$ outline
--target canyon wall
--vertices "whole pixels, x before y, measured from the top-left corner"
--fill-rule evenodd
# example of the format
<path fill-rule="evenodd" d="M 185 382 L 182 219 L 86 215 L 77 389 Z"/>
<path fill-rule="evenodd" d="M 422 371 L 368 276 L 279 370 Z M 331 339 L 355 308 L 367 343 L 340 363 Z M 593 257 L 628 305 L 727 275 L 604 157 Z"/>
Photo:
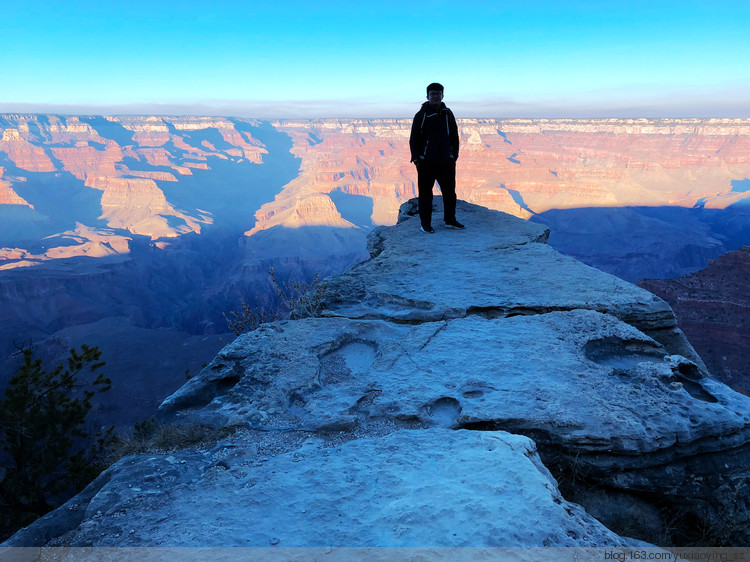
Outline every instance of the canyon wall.
<path fill-rule="evenodd" d="M 550 210 L 595 207 L 662 206 L 725 208 L 747 198 L 745 182 L 750 175 L 750 119 L 724 119 L 624 120 L 614 119 L 571 120 L 524 119 L 504 120 L 482 119 L 458 119 L 462 143 L 458 166 L 457 190 L 459 198 L 524 218 Z M 299 200 L 319 193 L 367 196 L 372 199 L 371 219 L 374 224 L 393 224 L 400 204 L 414 194 L 415 171 L 409 161 L 408 143 L 410 120 L 275 121 L 274 126 L 290 135 L 294 143 L 293 153 L 301 159 L 300 176 L 257 213 L 255 230 L 284 222 L 285 216 Z"/>
<path fill-rule="evenodd" d="M 346 228 L 393 224 L 400 204 L 415 195 L 415 172 L 408 158 L 409 119 L 290 120 L 269 122 L 223 118 L 191 117 L 100 117 L 0 115 L 0 208 L 5 224 L 1 238 L 0 268 L 13 268 L 72 255 L 122 254 L 130 236 L 144 236 L 163 247 L 176 237 L 200 232 L 208 226 L 240 228 L 249 235 L 277 226 L 324 226 Z M 750 119 L 602 119 L 580 120 L 520 119 L 459 119 L 461 142 L 457 190 L 461 199 L 526 218 L 554 210 L 643 206 L 715 209 L 743 206 L 750 192 Z M 95 249 L 84 246 L 93 239 L 79 231 L 76 245 L 70 241 L 80 223 L 99 238 Z M 29 251 L 28 242 L 44 240 L 39 251 Z M 108 249 L 103 237 L 116 243 Z"/>
<path fill-rule="evenodd" d="M 655 279 L 643 280 L 638 284 L 656 294 L 668 302 L 674 311 L 680 326 L 706 364 L 710 372 L 719 380 L 736 390 L 750 397 L 750 380 L 747 375 L 750 362 L 750 335 L 747 330 L 750 320 L 750 247 L 744 247 L 738 251 L 730 252 L 711 262 L 707 268 L 687 276 L 675 279 Z"/>

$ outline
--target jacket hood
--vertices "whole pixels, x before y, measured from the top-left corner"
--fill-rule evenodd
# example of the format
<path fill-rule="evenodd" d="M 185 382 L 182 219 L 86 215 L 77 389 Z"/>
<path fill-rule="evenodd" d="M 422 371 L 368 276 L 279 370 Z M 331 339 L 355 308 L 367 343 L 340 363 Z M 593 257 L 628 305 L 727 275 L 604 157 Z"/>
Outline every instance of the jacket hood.
<path fill-rule="evenodd" d="M 424 110 L 432 109 L 432 108 L 429 101 L 425 101 L 422 105 L 421 109 Z M 447 107 L 444 102 L 441 102 L 440 107 L 439 105 L 438 111 L 443 110 L 441 109 L 446 109 Z"/>

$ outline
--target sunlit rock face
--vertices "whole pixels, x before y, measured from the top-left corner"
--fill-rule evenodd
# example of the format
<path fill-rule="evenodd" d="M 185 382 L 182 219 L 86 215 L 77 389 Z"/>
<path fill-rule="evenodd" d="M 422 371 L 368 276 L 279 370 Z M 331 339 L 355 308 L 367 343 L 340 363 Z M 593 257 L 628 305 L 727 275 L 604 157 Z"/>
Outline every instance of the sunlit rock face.
<path fill-rule="evenodd" d="M 622 120 L 616 119 L 564 120 L 518 120 L 505 122 L 502 130 L 513 145 L 518 145 L 516 170 L 533 169 L 537 184 L 527 183 L 521 178 L 507 182 L 509 186 L 520 191 L 530 208 L 537 212 L 558 208 L 597 206 L 656 205 L 692 206 L 698 203 L 723 207 L 747 196 L 733 192 L 731 181 L 748 177 L 748 149 L 750 145 L 750 121 L 741 119 L 674 119 L 654 120 L 640 119 Z M 686 189 L 686 184 L 692 185 L 694 189 Z"/>
<path fill-rule="evenodd" d="M 416 172 L 409 162 L 408 139 L 411 123 L 408 119 L 287 120 L 270 122 L 209 117 L 130 117 L 0 115 L 0 210 L 9 226 L 0 242 L 3 246 L 29 250 L 29 242 L 74 229 L 77 222 L 93 228 L 107 227 L 156 240 L 200 233 L 207 225 L 231 226 L 249 235 L 278 226 L 295 228 L 302 225 L 347 228 L 394 224 L 401 204 L 415 195 Z M 518 119 L 459 119 L 461 142 L 457 191 L 461 199 L 524 218 L 556 209 L 638 206 L 671 206 L 722 209 L 742 202 L 749 193 L 745 182 L 750 178 L 750 121 L 739 119 L 603 119 L 581 120 Z M 28 264 L 6 259 L 4 266 Z M 700 248 L 711 246 L 704 239 Z"/>
<path fill-rule="evenodd" d="M 292 153 L 300 159 L 300 174 L 270 203 L 263 206 L 256 215 L 258 222 L 255 229 L 264 229 L 284 222 L 278 218 L 285 210 L 294 206 L 296 201 L 316 192 L 340 197 L 341 201 L 359 202 L 361 209 L 352 210 L 350 222 L 357 224 L 395 224 L 399 205 L 415 195 L 415 168 L 409 163 L 408 140 L 410 123 L 400 120 L 322 120 L 318 121 L 286 121 L 274 123 L 275 128 L 291 136 L 293 144 Z"/>
<path fill-rule="evenodd" d="M 200 232 L 203 226 L 212 224 L 216 216 L 223 219 L 221 210 L 228 205 L 242 204 L 243 197 L 232 197 L 247 186 L 238 186 L 232 174 L 218 174 L 216 169 L 227 165 L 242 169 L 250 165 L 259 166 L 267 149 L 251 132 L 255 122 L 244 121 L 238 125 L 228 119 L 195 117 L 175 118 L 149 117 L 79 117 L 7 115 L 0 118 L 2 137 L 0 144 L 0 203 L 11 228 L 3 234 L 0 243 L 7 245 L 13 241 L 30 244 L 47 236 L 60 234 L 80 223 L 89 228 L 110 227 L 116 236 L 134 234 L 156 240 Z M 53 251 L 35 256 L 40 261 L 59 259 L 61 253 Z M 234 184 L 225 187 L 222 194 L 209 193 L 224 180 Z M 212 198 L 236 199 L 218 206 Z M 214 171 L 210 177 L 195 178 L 195 173 Z M 257 205 L 244 211 L 248 223 Z M 92 255 L 82 247 L 77 255 Z M 13 265 L 6 252 L 6 269 Z M 67 258 L 75 253 L 69 248 L 64 254 Z"/>
<path fill-rule="evenodd" d="M 543 226 L 463 202 L 457 208 L 470 226 L 463 231 L 438 228 L 435 234 L 421 234 L 413 200 L 403 207 L 398 225 L 378 228 L 369 237 L 370 258 L 329 281 L 313 307 L 321 314 L 267 324 L 234 340 L 201 372 L 161 404 L 159 420 L 175 427 L 199 424 L 235 432 L 197 447 L 181 447 L 123 458 L 67 504 L 11 538 L 7 545 L 168 546 L 610 546 L 637 544 L 623 534 L 658 543 L 748 545 L 750 400 L 710 377 L 679 330 L 668 306 L 653 294 L 555 252 L 545 244 L 549 233 Z"/>
<path fill-rule="evenodd" d="M 0 336 L 0 389 L 17 370 L 14 344 L 33 342 L 35 350 L 50 368 L 83 343 L 102 349 L 115 390 L 95 408 L 96 423 L 126 428 L 151 416 L 161 400 L 184 382 L 186 372 L 194 373 L 217 352 L 228 329 L 222 315 L 267 292 L 269 263 L 255 263 L 256 275 L 233 276 L 233 268 L 245 253 L 239 248 L 243 232 L 252 226 L 253 213 L 296 175 L 298 165 L 288 151 L 291 143 L 286 135 L 256 121 L 195 117 L 133 117 L 0 115 Z M 152 349 L 164 354 L 162 363 L 149 367 L 146 363 Z"/>
<path fill-rule="evenodd" d="M 750 396 L 750 333 L 747 328 L 750 324 L 750 247 L 745 247 L 740 250 L 728 253 L 711 262 L 707 268 L 690 275 L 676 279 L 658 279 L 642 280 L 639 285 L 658 295 L 670 304 L 676 314 L 680 326 L 705 361 L 710 372 L 718 379 L 739 392 Z"/>

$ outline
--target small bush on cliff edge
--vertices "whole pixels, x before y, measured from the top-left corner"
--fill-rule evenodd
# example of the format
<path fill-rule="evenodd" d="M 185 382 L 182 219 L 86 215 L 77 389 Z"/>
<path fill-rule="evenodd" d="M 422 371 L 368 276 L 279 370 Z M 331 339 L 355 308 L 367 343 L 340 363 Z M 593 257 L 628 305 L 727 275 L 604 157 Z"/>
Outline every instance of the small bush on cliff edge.
<path fill-rule="evenodd" d="M 276 278 L 274 268 L 270 268 L 269 272 L 271 283 L 278 299 L 278 308 L 272 312 L 262 310 L 261 306 L 257 305 L 253 308 L 242 299 L 240 311 L 232 311 L 228 314 L 223 314 L 228 326 L 237 336 L 245 332 L 254 330 L 264 323 L 280 319 L 286 316 L 293 319 L 321 316 L 327 285 L 320 280 L 320 276 L 316 273 L 313 280 L 309 283 L 288 281 L 280 283 Z"/>
<path fill-rule="evenodd" d="M 290 318 L 295 319 L 307 317 L 317 317 L 321 314 L 324 300 L 327 288 L 326 284 L 322 282 L 318 273 L 314 274 L 314 279 L 309 283 L 294 282 L 290 281 L 279 284 L 275 276 L 274 268 L 270 268 L 269 272 L 273 286 L 282 305 L 288 312 Z"/>
<path fill-rule="evenodd" d="M 22 348 L 23 361 L 17 374 L 12 377 L 5 391 L 5 397 L 0 404 L 0 540 L 45 514 L 82 489 L 104 468 L 106 450 L 114 438 L 112 428 L 92 435 L 85 430 L 85 422 L 92 405 L 91 401 L 95 394 L 111 389 L 111 381 L 98 372 L 104 365 L 99 348 L 83 345 L 80 352 L 71 349 L 66 368 L 60 363 L 53 371 L 44 371 L 41 360 L 33 358 L 32 347 Z"/>

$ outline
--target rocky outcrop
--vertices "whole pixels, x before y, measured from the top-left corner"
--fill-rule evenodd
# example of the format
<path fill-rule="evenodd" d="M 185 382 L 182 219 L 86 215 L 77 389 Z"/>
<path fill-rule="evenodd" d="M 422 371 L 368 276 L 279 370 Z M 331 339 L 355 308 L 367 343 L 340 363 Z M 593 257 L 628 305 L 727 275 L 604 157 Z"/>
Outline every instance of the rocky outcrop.
<path fill-rule="evenodd" d="M 455 431 L 437 428 L 396 431 L 384 426 L 379 434 L 350 440 L 328 435 L 253 436 L 250 440 L 225 442 L 205 451 L 124 459 L 92 483 L 81 498 L 46 517 L 7 542 L 6 546 L 39 543 L 58 533 L 63 535 L 49 545 L 133 546 L 251 546 L 262 547 L 359 546 L 465 546 L 469 545 L 622 546 L 629 544 L 590 517 L 582 508 L 563 499 L 548 471 L 541 465 L 532 440 L 504 432 Z"/>
<path fill-rule="evenodd" d="M 746 246 L 738 251 L 730 252 L 710 262 L 708 267 L 690 275 L 676 279 L 651 279 L 639 281 L 639 285 L 658 295 L 671 305 L 678 320 L 679 325 L 706 363 L 708 369 L 716 378 L 739 392 L 750 396 L 750 336 L 747 330 L 750 319 L 750 248 Z"/>
<path fill-rule="evenodd" d="M 466 256 L 465 240 L 457 237 L 443 239 L 438 242 L 426 237 L 414 238 L 412 230 L 404 226 L 374 232 L 368 240 L 372 259 L 355 267 L 329 282 L 324 314 L 341 315 L 353 318 L 377 318 L 406 323 L 444 320 L 471 315 L 495 318 L 584 309 L 610 314 L 642 331 L 666 346 L 670 353 L 682 354 L 702 366 L 701 360 L 679 330 L 672 312 L 665 302 L 631 284 L 560 254 L 546 244 L 550 232 L 544 226 L 530 222 L 520 222 L 505 214 L 487 214 L 483 208 L 466 204 L 463 215 L 473 224 L 471 256 Z M 417 215 L 417 208 L 414 201 L 402 207 L 402 218 Z M 407 272 L 412 268 L 420 281 L 414 283 Z M 524 266 L 518 264 L 519 247 L 523 248 Z M 472 276 L 467 276 L 466 260 L 471 259 Z"/>
<path fill-rule="evenodd" d="M 207 446 L 127 457 L 106 471 L 78 497 L 12 538 L 8 545 L 160 546 L 164 545 L 333 546 L 597 546 L 634 544 L 601 525 L 591 514 L 621 533 L 656 542 L 748 545 L 750 400 L 708 377 L 664 302 L 645 291 L 547 249 L 546 228 L 461 202 L 458 215 L 469 226 L 464 232 L 439 229 L 433 236 L 421 233 L 410 202 L 396 226 L 377 229 L 370 237 L 371 258 L 340 276 L 326 280 L 325 296 L 307 304 L 321 315 L 263 325 L 229 344 L 205 369 L 161 405 L 160 418 L 173 427 L 233 428 L 235 432 Z"/>
<path fill-rule="evenodd" d="M 94 258 L 121 256 L 129 253 L 131 238 L 116 234 L 114 230 L 92 228 L 78 223 L 75 229 L 50 238 L 61 245 L 54 245 L 41 254 L 34 254 L 22 249 L 0 248 L 0 271 L 14 269 L 21 267 L 20 263 L 26 263 L 30 266 L 37 264 L 42 261 L 84 256 Z M 2 259 L 12 262 L 3 265 Z M 78 273 L 82 273 L 85 268 L 79 268 Z"/>
<path fill-rule="evenodd" d="M 21 122 L 17 128 L 5 128 L 0 139 L 0 150 L 8 155 L 8 158 L 19 168 L 33 172 L 49 172 L 55 170 L 55 166 L 42 146 L 36 145 L 26 138 L 29 131 L 28 124 Z"/>
<path fill-rule="evenodd" d="M 0 165 L 0 205 L 21 205 L 28 206 L 28 203 L 15 192 L 11 187 L 11 183 L 8 178 L 6 181 L 2 178 L 5 172 L 4 168 Z"/>
<path fill-rule="evenodd" d="M 273 212 L 252 229 L 245 233 L 250 236 L 258 232 L 277 226 L 288 228 L 298 228 L 302 226 L 321 226 L 339 228 L 350 228 L 355 226 L 342 218 L 334 203 L 326 194 L 313 194 L 296 199 L 291 202 L 289 207 L 284 209 L 277 213 Z"/>
<path fill-rule="evenodd" d="M 194 218 L 177 210 L 167 202 L 166 198 L 154 180 L 141 178 L 120 178 L 104 176 L 88 176 L 84 185 L 103 192 L 101 199 L 102 217 L 113 228 L 125 230 L 137 235 L 145 235 L 152 239 L 176 237 L 188 233 L 200 233 L 201 224 L 210 223 L 210 219 L 203 217 Z M 181 221 L 182 225 L 176 227 Z"/>

